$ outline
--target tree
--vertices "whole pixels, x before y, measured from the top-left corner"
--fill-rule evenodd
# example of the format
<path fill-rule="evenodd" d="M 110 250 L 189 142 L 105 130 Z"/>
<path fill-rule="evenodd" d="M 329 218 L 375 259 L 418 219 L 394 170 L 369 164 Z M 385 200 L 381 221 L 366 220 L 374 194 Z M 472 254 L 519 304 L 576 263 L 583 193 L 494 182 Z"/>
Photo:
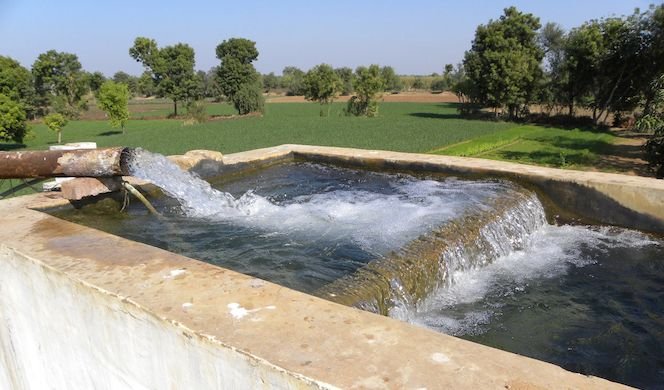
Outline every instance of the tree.
<path fill-rule="evenodd" d="M 86 103 L 83 98 L 87 91 L 86 79 L 77 55 L 51 50 L 39 55 L 32 67 L 32 72 L 39 105 L 42 113 L 47 112 L 49 106 L 71 119 L 78 116 L 80 110 L 86 108 Z"/>
<path fill-rule="evenodd" d="M 194 72 L 195 59 L 193 50 L 189 45 L 181 43 L 171 46 L 167 46 L 160 49 L 154 40 L 139 36 L 129 50 L 129 55 L 137 61 L 142 63 L 146 70 L 151 73 L 158 93 L 171 99 L 174 105 L 174 116 L 177 116 L 178 102 L 186 101 L 197 98 L 197 84 Z"/>
<path fill-rule="evenodd" d="M 5 142 L 13 141 L 14 142 L 21 143 L 28 131 L 28 127 L 26 123 L 26 113 L 21 104 L 11 99 L 6 95 L 0 92 L 0 141 Z"/>
<path fill-rule="evenodd" d="M 378 115 L 378 96 L 385 88 L 385 82 L 382 76 L 381 68 L 375 64 L 368 67 L 361 66 L 357 68 L 355 73 L 354 88 L 356 95 L 349 100 L 346 110 L 347 115 L 374 117 Z"/>
<path fill-rule="evenodd" d="M 353 81 L 354 77 L 353 70 L 348 67 L 342 67 L 340 68 L 336 68 L 335 71 L 339 77 L 342 83 L 341 95 L 346 96 L 350 95 L 353 91 Z"/>
<path fill-rule="evenodd" d="M 278 88 L 279 88 L 279 77 L 274 74 L 274 72 L 271 72 L 271 73 L 264 75 L 262 79 L 263 81 L 263 89 L 267 92 L 269 92 Z"/>
<path fill-rule="evenodd" d="M 104 75 L 100 72 L 96 72 L 92 73 L 88 73 L 86 79 L 87 85 L 91 92 L 96 93 L 97 93 L 102 84 L 106 81 L 106 79 Z"/>
<path fill-rule="evenodd" d="M 340 78 L 331 66 L 326 64 L 320 64 L 311 69 L 305 74 L 303 82 L 304 86 L 304 93 L 305 99 L 319 102 L 321 106 L 320 114 L 324 117 L 323 105 L 328 105 L 327 116 L 329 115 L 331 104 L 342 90 L 342 83 Z"/>
<path fill-rule="evenodd" d="M 29 70 L 20 65 L 21 64 L 9 57 L 0 56 L 0 93 L 17 103 L 21 105 L 27 118 L 33 118 L 36 110 L 35 93 L 33 83 L 32 75 Z"/>
<path fill-rule="evenodd" d="M 128 102 L 131 95 L 128 86 L 123 83 L 119 83 L 112 81 L 107 81 L 100 87 L 97 99 L 98 105 L 107 115 L 112 126 L 121 128 L 124 135 L 125 124 L 129 117 Z"/>
<path fill-rule="evenodd" d="M 540 27 L 539 19 L 530 14 L 521 13 L 514 6 L 504 10 L 504 14 L 496 21 L 491 20 L 487 25 L 480 25 L 477 29 L 471 49 L 465 53 L 463 64 L 468 77 L 475 86 L 473 89 L 476 95 L 470 98 L 483 106 L 491 107 L 496 110 L 505 106 L 508 110 L 510 119 L 518 118 L 520 111 L 533 101 L 538 83 L 542 76 L 540 64 L 544 54 L 537 43 L 537 31 Z"/>
<path fill-rule="evenodd" d="M 414 81 L 413 80 L 412 88 L 417 90 L 418 89 L 424 89 L 425 87 L 424 81 L 423 81 L 421 77 L 416 77 Z"/>
<path fill-rule="evenodd" d="M 645 113 L 636 123 L 636 130 L 646 133 L 650 133 L 650 137 L 644 146 L 645 148 L 645 156 L 650 166 L 654 171 L 657 178 L 661 179 L 664 178 L 664 73 L 659 78 L 654 81 L 651 89 L 655 92 L 649 112 Z"/>
<path fill-rule="evenodd" d="M 217 82 L 222 93 L 233 103 L 239 114 L 243 115 L 252 112 L 262 112 L 264 108 L 262 93 L 260 75 L 255 69 L 252 62 L 256 60 L 258 56 L 258 52 L 253 41 L 242 38 L 232 38 L 222 42 L 217 46 L 216 51 L 217 58 L 222 61 L 217 71 Z"/>
<path fill-rule="evenodd" d="M 156 88 L 153 77 L 149 71 L 144 71 L 138 79 L 137 84 L 137 93 L 142 96 L 147 97 L 154 96 L 156 93 Z"/>
<path fill-rule="evenodd" d="M 288 66 L 283 69 L 282 74 L 282 87 L 287 90 L 286 94 L 289 96 L 299 96 L 304 95 L 304 86 L 303 82 L 305 73 L 300 69 L 296 67 L 292 66 Z"/>
<path fill-rule="evenodd" d="M 57 132 L 58 138 L 58 144 L 62 143 L 61 142 L 61 136 L 63 128 L 68 124 L 67 118 L 61 114 L 57 113 L 53 113 L 44 117 L 43 121 L 46 126 L 52 131 Z"/>
<path fill-rule="evenodd" d="M 118 71 L 113 75 L 112 80 L 117 83 L 125 84 L 132 95 L 137 93 L 138 89 L 138 78 L 127 73 L 123 71 Z"/>
<path fill-rule="evenodd" d="M 381 76 L 384 82 L 384 91 L 397 92 L 401 91 L 403 88 L 403 84 L 392 67 L 390 66 L 385 66 L 381 68 Z"/>

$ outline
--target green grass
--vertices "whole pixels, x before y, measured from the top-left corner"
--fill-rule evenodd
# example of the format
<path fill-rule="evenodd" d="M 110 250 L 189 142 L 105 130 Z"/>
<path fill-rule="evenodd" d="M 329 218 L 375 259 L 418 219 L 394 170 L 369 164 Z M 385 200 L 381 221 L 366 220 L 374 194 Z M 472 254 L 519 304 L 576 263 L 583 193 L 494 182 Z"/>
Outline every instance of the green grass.
<path fill-rule="evenodd" d="M 107 121 L 72 121 L 63 129 L 63 142 L 95 141 L 100 146 L 120 146 L 141 147 L 164 154 L 180 154 L 191 149 L 209 149 L 229 153 L 289 143 L 324 145 L 413 152 L 423 152 L 508 129 L 514 124 L 497 122 L 459 119 L 454 104 L 397 103 L 380 103 L 380 115 L 376 118 L 347 117 L 342 115 L 343 103 L 334 104 L 330 117 L 319 117 L 320 105 L 304 103 L 290 104 L 267 104 L 265 116 L 213 121 L 183 127 L 183 120 L 129 120 L 125 135 L 117 129 L 111 128 Z M 24 145 L 0 144 L 0 151 L 14 148 L 45 149 L 56 142 L 57 136 L 41 124 L 32 126 L 34 136 L 24 141 Z M 223 104 L 213 104 L 208 108 L 211 113 L 227 114 L 232 112 L 231 106 Z"/>
<path fill-rule="evenodd" d="M 600 156 L 610 152 L 616 139 L 613 135 L 604 132 L 575 129 L 568 130 L 564 129 L 539 126 L 527 125 L 504 130 L 485 135 L 469 141 L 438 149 L 432 152 L 436 154 L 463 156 L 472 156 L 485 158 L 559 167 L 577 168 L 591 166 L 597 163 Z"/>
<path fill-rule="evenodd" d="M 490 121 L 461 119 L 457 113 L 455 104 L 403 103 L 380 103 L 380 115 L 376 118 L 347 117 L 342 115 L 343 103 L 333 104 L 330 117 L 319 117 L 319 104 L 307 103 L 266 104 L 266 114 L 262 117 L 250 117 L 209 121 L 205 123 L 184 126 L 182 119 L 129 120 L 125 135 L 102 120 L 83 120 L 70 122 L 63 131 L 63 142 L 95 141 L 100 147 L 115 146 L 141 147 L 164 154 L 180 154 L 193 149 L 207 149 L 230 153 L 290 143 L 389 150 L 408 152 L 426 152 L 445 155 L 470 156 L 550 166 L 573 168 L 595 167 L 604 170 L 616 170 L 616 167 L 603 166 L 599 158 L 603 155 L 610 155 L 617 138 L 608 133 L 576 129 L 569 130 L 558 128 Z M 55 143 L 57 136 L 41 124 L 33 124 L 31 136 L 22 144 L 0 144 L 0 150 L 46 149 Z M 151 102 L 144 105 L 132 104 L 132 113 L 159 111 L 161 116 L 167 115 L 172 107 L 166 102 Z M 228 115 L 234 112 L 229 104 L 213 103 L 208 106 L 208 114 Z"/>

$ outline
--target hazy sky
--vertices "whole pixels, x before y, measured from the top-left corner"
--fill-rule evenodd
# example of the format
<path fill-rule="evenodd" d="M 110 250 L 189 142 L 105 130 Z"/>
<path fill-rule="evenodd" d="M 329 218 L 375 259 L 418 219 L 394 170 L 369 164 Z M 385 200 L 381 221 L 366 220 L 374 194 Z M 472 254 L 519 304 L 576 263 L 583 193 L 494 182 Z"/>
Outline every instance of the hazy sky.
<path fill-rule="evenodd" d="M 292 65 L 305 69 L 323 62 L 336 66 L 355 66 L 374 63 L 393 66 L 399 74 L 426 74 L 441 72 L 445 63 L 458 63 L 470 45 L 477 25 L 499 17 L 503 9 L 511 5 L 540 17 L 542 23 L 554 21 L 566 28 L 577 26 L 587 20 L 604 16 L 630 14 L 637 7 L 644 9 L 653 1 L 620 0 L 496 1 L 444 1 L 422 0 L 396 1 L 343 0 L 327 1 L 272 1 L 262 0 L 210 1 L 183 0 L 179 1 L 135 1 L 0 0 L 0 55 L 10 56 L 29 68 L 40 53 L 53 49 L 77 54 L 84 68 L 89 71 L 100 71 L 109 76 L 119 70 L 139 75 L 143 67 L 128 56 L 128 50 L 136 36 L 155 38 L 160 46 L 183 42 L 192 46 L 196 53 L 196 68 L 206 70 L 220 62 L 215 58 L 215 47 L 222 41 L 231 37 L 243 37 L 256 41 L 260 55 L 255 67 L 262 73 L 280 73 L 285 66 Z"/>

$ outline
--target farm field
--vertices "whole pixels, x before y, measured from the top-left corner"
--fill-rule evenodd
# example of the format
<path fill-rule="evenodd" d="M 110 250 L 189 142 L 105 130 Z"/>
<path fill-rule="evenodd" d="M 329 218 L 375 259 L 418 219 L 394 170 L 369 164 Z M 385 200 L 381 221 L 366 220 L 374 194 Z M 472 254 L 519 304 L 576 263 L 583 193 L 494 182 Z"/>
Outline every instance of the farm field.
<path fill-rule="evenodd" d="M 110 126 L 103 113 L 93 106 L 84 115 L 82 120 L 70 122 L 63 130 L 63 142 L 94 141 L 101 147 L 112 146 L 140 147 L 164 154 L 180 154 L 193 149 L 209 149 L 229 153 L 289 143 L 307 144 L 401 151 L 484 158 L 571 169 L 608 171 L 650 176 L 646 163 L 641 159 L 643 139 L 622 134 L 578 129 L 568 129 L 483 120 L 461 119 L 457 112 L 455 103 L 433 102 L 429 100 L 446 98 L 438 94 L 404 94 L 401 99 L 410 98 L 416 102 L 382 102 L 378 118 L 348 117 L 343 115 L 344 102 L 334 103 L 329 117 L 319 117 L 320 106 L 314 103 L 290 104 L 267 104 L 265 116 L 233 117 L 234 109 L 227 103 L 208 103 L 206 112 L 214 118 L 202 124 L 184 125 L 184 119 L 166 119 L 172 111 L 172 103 L 165 99 L 135 100 L 129 105 L 131 117 L 124 134 Z M 21 144 L 0 144 L 0 150 L 45 149 L 56 143 L 57 135 L 36 121 L 32 126 L 32 135 Z M 0 192 L 9 187 L 11 183 L 0 183 Z M 183 115 L 187 111 L 183 106 L 180 111 Z"/>
<path fill-rule="evenodd" d="M 288 143 L 311 144 L 415 152 L 423 152 L 513 127 L 511 123 L 459 119 L 454 103 L 393 103 L 387 102 L 380 105 L 380 115 L 376 118 L 349 117 L 342 115 L 343 103 L 334 103 L 329 117 L 320 117 L 318 104 L 267 104 L 264 117 L 250 117 L 209 121 L 204 123 L 184 126 L 182 119 L 157 119 L 145 120 L 135 119 L 128 122 L 125 134 L 111 127 L 106 120 L 82 120 L 70 122 L 63 130 L 63 142 L 95 141 L 100 146 L 118 146 L 141 147 L 164 154 L 179 154 L 191 149 L 210 149 L 230 153 Z M 56 142 L 57 136 L 40 123 L 32 125 L 34 137 L 25 141 L 25 149 L 45 149 Z M 225 104 L 210 104 L 207 112 L 214 114 L 231 114 L 232 108 Z M 132 104 L 132 116 L 144 111 L 136 111 Z M 12 146 L 4 144 L 5 149 Z"/>

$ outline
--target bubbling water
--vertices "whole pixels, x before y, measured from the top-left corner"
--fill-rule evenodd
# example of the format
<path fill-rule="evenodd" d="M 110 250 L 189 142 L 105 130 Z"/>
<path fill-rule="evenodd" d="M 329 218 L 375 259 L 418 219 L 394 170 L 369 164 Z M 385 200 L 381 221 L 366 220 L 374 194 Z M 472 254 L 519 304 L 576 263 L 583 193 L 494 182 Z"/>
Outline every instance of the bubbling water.
<path fill-rule="evenodd" d="M 396 249 L 458 215 L 468 208 L 483 209 L 490 199 L 510 195 L 516 188 L 510 183 L 502 181 L 469 181 L 450 179 L 443 181 L 419 180 L 407 175 L 390 181 L 389 188 L 379 192 L 359 188 L 336 188 L 329 191 L 296 196 L 291 199 L 283 200 L 261 196 L 250 190 L 237 197 L 225 192 L 214 189 L 209 183 L 181 169 L 167 158 L 161 155 L 138 149 L 131 160 L 129 167 L 132 175 L 152 182 L 179 202 L 182 213 L 188 217 L 231 222 L 235 224 L 263 230 L 268 234 L 279 234 L 309 239 L 323 239 L 333 241 L 350 241 L 368 251 L 377 255 Z M 311 169 L 338 169 L 319 166 Z M 325 175 L 331 172 L 320 172 Z"/>

